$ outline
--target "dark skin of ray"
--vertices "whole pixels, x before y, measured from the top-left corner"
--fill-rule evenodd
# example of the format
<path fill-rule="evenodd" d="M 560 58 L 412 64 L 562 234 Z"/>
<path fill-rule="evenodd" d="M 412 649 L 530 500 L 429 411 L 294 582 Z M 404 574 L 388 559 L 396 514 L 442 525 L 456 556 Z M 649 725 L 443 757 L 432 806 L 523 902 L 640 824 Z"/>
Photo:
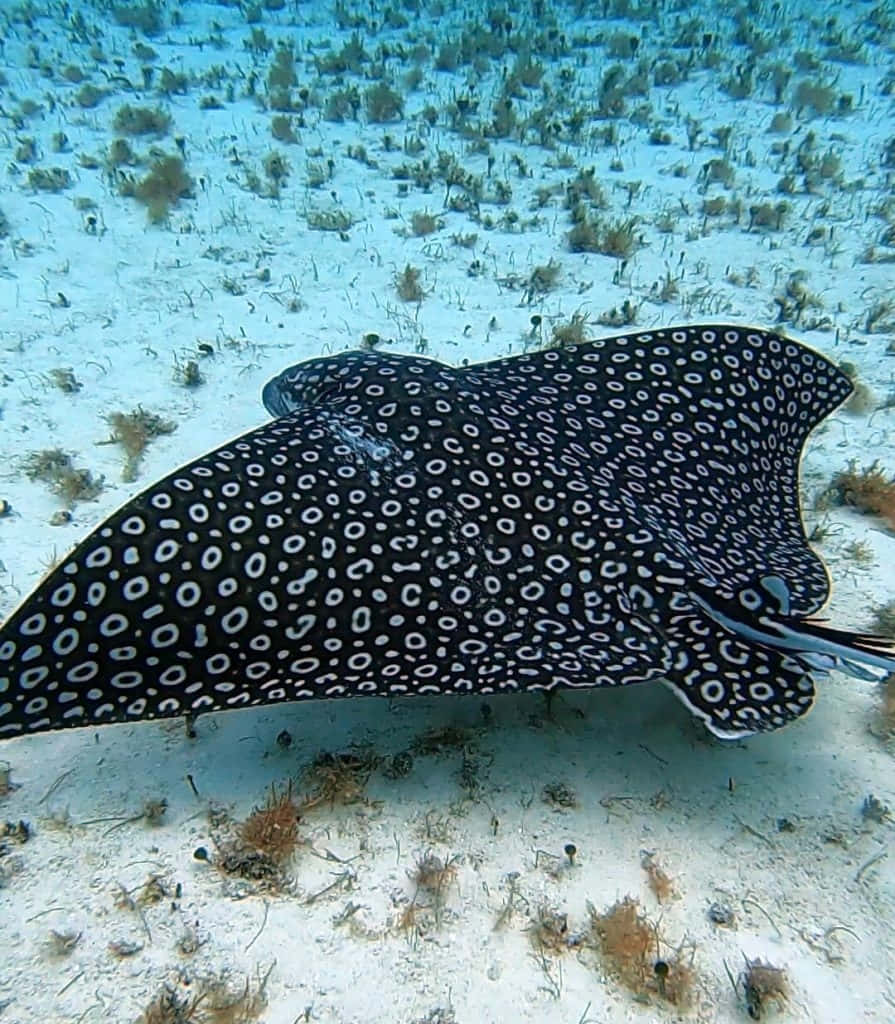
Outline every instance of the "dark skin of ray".
<path fill-rule="evenodd" d="M 829 595 L 827 572 L 805 538 L 798 502 L 799 459 L 808 431 L 848 395 L 852 384 L 829 361 L 794 342 L 755 328 L 697 326 L 613 338 L 456 369 L 414 357 L 349 352 L 290 367 L 264 387 L 264 403 L 276 419 L 176 471 L 127 503 L 79 546 L 0 628 L 0 736 L 82 725 L 184 715 L 284 701 L 369 694 L 480 693 L 624 685 L 662 679 L 713 732 L 728 739 L 779 727 L 811 708 L 815 679 L 834 667 L 857 674 L 895 667 L 890 648 L 876 638 L 834 630 L 808 621 Z"/>

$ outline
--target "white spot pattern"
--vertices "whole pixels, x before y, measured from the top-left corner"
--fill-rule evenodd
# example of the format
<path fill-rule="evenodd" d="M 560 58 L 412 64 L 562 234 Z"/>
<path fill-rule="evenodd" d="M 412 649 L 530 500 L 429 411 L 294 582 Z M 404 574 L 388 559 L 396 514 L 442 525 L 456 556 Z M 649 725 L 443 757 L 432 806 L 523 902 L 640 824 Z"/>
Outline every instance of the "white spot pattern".
<path fill-rule="evenodd" d="M 826 571 L 805 542 L 798 510 L 797 463 L 808 431 L 846 396 L 851 385 L 835 367 L 806 348 L 768 333 L 721 327 L 691 327 L 615 338 L 455 370 L 413 357 L 353 353 L 315 360 L 284 371 L 264 388 L 264 402 L 276 419 L 167 477 L 112 516 L 4 625 L 0 637 L 0 733 L 316 697 L 366 693 L 457 692 L 626 684 L 666 676 L 689 706 L 723 736 L 776 727 L 808 709 L 814 693 L 805 663 L 724 631 L 693 602 L 690 587 L 730 602 L 770 574 L 786 581 L 793 621 L 814 611 L 827 597 Z M 49 676 L 71 687 L 32 694 Z"/>

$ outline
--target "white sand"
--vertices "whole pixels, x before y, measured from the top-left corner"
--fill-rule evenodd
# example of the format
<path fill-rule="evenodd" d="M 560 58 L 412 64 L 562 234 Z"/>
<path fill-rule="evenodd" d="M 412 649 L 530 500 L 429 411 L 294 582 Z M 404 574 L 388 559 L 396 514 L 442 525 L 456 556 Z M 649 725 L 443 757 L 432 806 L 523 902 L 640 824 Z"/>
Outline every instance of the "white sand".
<path fill-rule="evenodd" d="M 587 121 L 581 144 L 492 141 L 493 169 L 485 190 L 507 181 L 508 205 L 481 204 L 491 229 L 460 212 L 442 212 L 445 185 L 401 196 L 391 170 L 452 152 L 475 175 L 487 172 L 487 156 L 468 153 L 443 112 L 433 128 L 419 114 L 466 92 L 489 111 L 512 53 L 481 75 L 438 72 L 423 62 L 423 83 L 392 125 L 324 121 L 312 104 L 294 145 L 273 144 L 269 111 L 243 94 L 255 65 L 263 96 L 271 55 L 253 59 L 239 8 L 189 3 L 182 24 L 147 40 L 82 6 L 87 26 L 99 24 L 105 63 L 90 58 L 55 6 L 3 7 L 1 208 L 10 229 L 0 249 L 0 494 L 13 512 L 0 521 L 0 612 L 11 612 L 51 564 L 130 496 L 179 464 L 265 420 L 259 388 L 274 373 L 309 356 L 356 347 L 366 332 L 379 333 L 388 351 L 425 353 L 453 364 L 521 352 L 533 339 L 529 317 L 543 316 L 540 334 L 579 310 L 596 319 L 628 298 L 641 326 L 721 319 L 773 325 L 779 296 L 795 270 L 822 302 L 823 330 L 787 329 L 836 360 L 851 360 L 875 394 L 875 406 L 892 394 L 891 330 L 868 333 L 866 309 L 891 294 L 892 264 L 860 261 L 887 226 L 873 211 L 890 196 L 893 171 L 879 165 L 894 130 L 892 98 L 882 93 L 894 66 L 892 28 L 874 33 L 869 4 L 786 6 L 786 23 L 767 6 L 747 24 L 770 40 L 751 99 L 736 101 L 718 88 L 750 51 L 731 42 L 731 19 L 707 11 L 701 31 L 720 33 L 722 64 L 628 102 L 653 112 L 646 128 L 627 119 Z M 570 944 L 588 930 L 588 902 L 600 912 L 628 894 L 639 899 L 665 938 L 663 957 L 693 949 L 694 1001 L 687 1015 L 705 1022 L 749 1019 L 725 972 L 757 956 L 787 969 L 791 994 L 779 1017 L 802 1022 L 890 1021 L 895 1014 L 895 860 L 890 819 L 877 822 L 860 813 L 868 794 L 895 806 L 891 753 L 877 736 L 880 688 L 836 675 L 822 686 L 815 711 L 777 734 L 726 745 L 708 739 L 662 686 L 589 692 L 556 700 L 550 720 L 538 698 L 367 700 L 288 706 L 201 718 L 190 742 L 180 722 L 99 728 L 7 741 L 0 750 L 16 787 L 0 802 L 0 817 L 31 824 L 26 844 L 7 838 L 0 868 L 0 1011 L 2 1021 L 135 1021 L 167 981 L 180 999 L 225 972 L 235 992 L 267 975 L 262 1020 L 272 1022 L 638 1022 L 678 1019 L 679 1011 L 654 997 L 640 1002 L 609 976 L 590 944 L 537 957 L 529 925 L 540 911 L 567 915 Z M 361 801 L 305 814 L 285 892 L 265 894 L 193 858 L 201 845 L 219 860 L 209 808 L 239 821 L 320 753 L 367 743 L 386 762 L 430 729 L 469 729 L 465 747 L 414 758 L 411 774 L 395 780 L 376 768 Z M 102 160 L 123 102 L 165 107 L 174 119 L 168 138 L 132 140 L 133 150 L 175 152 L 174 134 L 197 185 L 162 225 L 149 226 L 144 207 L 117 194 L 108 173 L 79 166 L 82 155 Z M 866 627 L 876 606 L 895 597 L 895 538 L 881 521 L 835 508 L 820 548 L 836 584 L 830 617 L 843 626 Z M 570 254 L 561 192 L 534 209 L 535 189 L 562 185 L 592 165 L 611 206 L 605 217 L 636 216 L 644 244 L 625 268 L 599 254 Z M 850 458 L 895 470 L 892 410 L 835 415 L 813 437 L 802 466 L 807 503 Z M 313 61 L 351 36 L 308 3 L 264 14 L 260 25 L 274 42 L 292 40 L 299 82 L 323 100 L 336 88 L 370 83 L 350 73 L 340 82 L 315 75 Z M 61 501 L 22 470 L 29 452 L 60 446 L 106 480 L 97 500 L 75 504 L 70 525 L 49 525 Z M 149 447 L 136 482 L 124 483 L 105 415 L 141 405 L 178 423 Z M 606 47 L 576 45 L 555 61 L 540 53 L 552 92 L 590 109 L 596 101 Z M 560 10 L 560 30 L 569 36 L 619 32 L 643 36 L 639 53 L 651 65 L 694 11 L 577 23 Z M 776 108 L 763 68 L 800 50 L 822 54 L 835 15 L 845 43 L 867 41 L 865 65 L 824 60 L 820 72 L 795 75 Z M 849 117 L 798 117 L 789 136 L 766 133 L 803 76 L 855 97 Z M 460 25 L 482 17 L 452 10 L 408 14 L 409 26 L 361 35 L 371 55 L 377 46 L 459 39 Z M 159 53 L 155 65 L 189 73 L 225 68 L 223 85 L 191 84 L 187 95 L 127 92 L 122 75 L 142 82 L 136 39 Z M 411 876 L 420 857 L 455 858 L 438 916 L 423 912 L 404 934 L 397 923 L 415 896 Z M 702 168 L 724 157 L 710 133 L 732 125 L 733 188 L 709 184 L 706 197 L 738 198 L 741 221 L 703 217 Z M 841 172 L 787 197 L 775 190 L 809 131 L 817 157 L 836 152 Z M 256 196 L 242 184 L 273 147 L 288 156 L 291 174 L 278 200 Z M 94 109 L 82 111 L 60 73 L 67 63 L 112 93 Z M 526 306 L 522 289 L 534 267 L 554 258 L 562 265 L 557 289 Z M 357 220 L 345 236 L 308 229 L 307 209 L 340 206 Z M 408 262 L 422 268 L 427 295 L 419 306 L 396 297 L 393 277 Z M 747 231 L 750 205 L 788 201 L 783 231 Z M 55 195 L 27 187 L 31 167 L 67 167 L 73 186 Z M 644 850 L 673 877 L 675 897 L 658 904 L 641 865 Z M 173 380 L 173 364 L 197 358 L 206 382 L 196 390 Z M 160 903 L 121 906 L 122 886 L 136 899 L 150 874 L 162 883 Z M 444 221 L 427 239 L 409 235 L 410 215 L 426 209 Z M 317 189 L 306 185 L 305 164 L 334 160 L 334 177 Z M 577 807 L 552 808 L 543 787 L 557 781 L 577 794 Z M 70 395 L 51 385 L 48 372 L 70 366 L 83 388 Z M 167 799 L 167 812 L 156 827 L 140 819 L 146 800 Z M 75 198 L 95 201 L 101 231 L 87 232 Z M 710 923 L 708 905 L 727 904 L 736 922 L 727 928 Z M 675 297 L 651 302 L 651 286 L 680 275 Z M 51 930 L 81 937 L 64 953 L 50 947 Z M 521 119 L 545 99 L 537 89 L 515 104 Z M 15 125 L 13 115 L 28 97 L 41 111 Z M 363 145 L 378 167 L 363 167 L 345 148 Z M 15 156 L 24 138 L 36 143 L 33 165 Z M 176 944 L 190 928 L 200 949 L 182 954 Z M 687 119 L 702 124 L 695 150 L 687 148 Z M 587 140 L 615 123 L 617 145 Z M 478 234 L 474 250 L 452 244 L 451 235 Z M 117 958 L 109 943 L 133 942 L 137 952 Z M 398 86 L 410 62 L 386 61 Z M 671 145 L 649 145 L 651 130 L 667 131 Z M 674 231 L 662 234 L 656 219 L 671 211 Z M 829 229 L 820 243 L 805 246 L 812 227 Z M 404 140 L 418 136 L 423 152 L 405 155 Z M 223 109 L 200 110 L 204 96 L 223 100 Z M 690 49 L 667 49 L 666 57 L 687 60 Z M 869 546 L 867 559 L 856 560 L 855 543 Z"/>

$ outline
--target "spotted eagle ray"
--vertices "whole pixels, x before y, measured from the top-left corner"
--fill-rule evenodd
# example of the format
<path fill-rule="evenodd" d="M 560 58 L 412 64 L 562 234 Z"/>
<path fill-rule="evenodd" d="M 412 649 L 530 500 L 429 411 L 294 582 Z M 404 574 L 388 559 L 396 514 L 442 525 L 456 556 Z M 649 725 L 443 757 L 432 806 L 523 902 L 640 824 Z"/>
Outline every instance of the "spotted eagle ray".
<path fill-rule="evenodd" d="M 835 668 L 864 679 L 895 671 L 895 645 L 877 636 L 836 630 L 813 618 L 829 598 L 828 572 L 807 541 L 799 510 L 798 465 L 807 436 L 852 390 L 848 377 L 818 353 L 768 331 L 728 326 L 693 326 L 610 338 L 457 368 L 414 357 L 355 351 L 303 362 L 267 382 L 262 401 L 274 419 L 172 473 L 125 504 L 63 560 L 0 629 L 0 735 L 206 712 L 295 700 L 374 694 L 492 693 L 624 685 L 661 679 L 714 734 L 728 739 L 777 728 L 809 710 L 816 680 Z"/>

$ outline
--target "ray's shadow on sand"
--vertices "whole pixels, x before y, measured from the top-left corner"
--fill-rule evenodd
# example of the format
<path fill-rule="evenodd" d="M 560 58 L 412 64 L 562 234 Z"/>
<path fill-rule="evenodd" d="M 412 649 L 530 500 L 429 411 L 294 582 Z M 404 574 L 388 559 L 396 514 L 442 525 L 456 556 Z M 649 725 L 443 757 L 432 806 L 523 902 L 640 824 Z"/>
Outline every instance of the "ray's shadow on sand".
<path fill-rule="evenodd" d="M 206 801 L 225 804 L 242 813 L 260 801 L 270 784 L 301 778 L 302 769 L 321 755 L 366 750 L 376 762 L 365 794 L 407 814 L 464 799 L 489 807 L 524 803 L 555 779 L 574 790 L 582 813 L 617 794 L 645 801 L 661 793 L 687 809 L 694 826 L 716 824 L 718 813 L 760 813 L 765 817 L 810 815 L 854 799 L 867 780 L 843 746 L 842 703 L 823 690 L 812 713 L 782 730 L 737 741 L 716 740 L 661 684 L 647 683 L 618 689 L 559 691 L 550 702 L 542 693 L 385 699 L 375 697 L 289 703 L 198 717 L 191 739 L 182 719 L 88 728 L 11 740 L 2 751 L 18 782 L 31 783 L 33 802 L 63 773 L 69 781 L 53 793 L 75 820 L 93 818 L 106 809 L 165 796 L 171 821 L 189 817 Z M 855 686 L 852 680 L 837 679 L 823 688 Z M 396 757 L 403 758 L 400 774 L 389 770 Z M 462 776 L 474 764 L 476 779 Z M 855 711 L 860 729 L 863 707 Z"/>

